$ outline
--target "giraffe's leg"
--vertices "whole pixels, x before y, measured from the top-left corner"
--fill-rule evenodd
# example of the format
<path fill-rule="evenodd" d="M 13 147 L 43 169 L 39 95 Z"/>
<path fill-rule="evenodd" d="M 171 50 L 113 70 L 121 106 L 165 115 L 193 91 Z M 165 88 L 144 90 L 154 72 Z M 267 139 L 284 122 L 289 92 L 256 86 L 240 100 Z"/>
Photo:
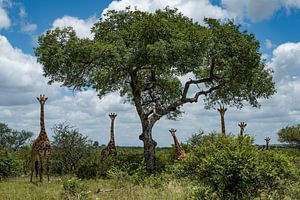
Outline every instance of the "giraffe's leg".
<path fill-rule="evenodd" d="M 48 181 L 49 182 L 50 178 L 49 180 L 49 175 L 50 165 L 49 158 L 47 158 L 46 167 L 46 169 Z"/>
<path fill-rule="evenodd" d="M 36 174 L 36 180 L 38 177 L 39 163 L 37 160 L 34 162 L 34 166 Z"/>
<path fill-rule="evenodd" d="M 39 174 L 40 172 L 40 182 L 43 182 L 43 170 L 44 166 L 43 159 L 40 159 Z"/>

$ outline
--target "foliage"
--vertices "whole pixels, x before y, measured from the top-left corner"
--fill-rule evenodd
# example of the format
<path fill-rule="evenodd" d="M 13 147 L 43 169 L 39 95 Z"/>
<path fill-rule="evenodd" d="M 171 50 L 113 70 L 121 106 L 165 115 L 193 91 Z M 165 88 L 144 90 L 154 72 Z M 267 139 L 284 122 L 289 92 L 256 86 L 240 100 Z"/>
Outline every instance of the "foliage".
<path fill-rule="evenodd" d="M 20 172 L 20 164 L 16 158 L 13 152 L 6 148 L 1 148 L 0 151 L 0 180 L 3 180 L 9 177 L 12 177 L 18 175 Z"/>
<path fill-rule="evenodd" d="M 52 162 L 51 167 L 52 171 L 60 174 L 63 173 L 74 172 L 82 160 L 90 155 L 91 151 L 90 152 L 91 142 L 87 138 L 87 136 L 85 136 L 76 129 L 65 123 L 61 123 L 54 126 L 53 129 L 54 133 L 52 147 Z"/>
<path fill-rule="evenodd" d="M 101 96 L 111 92 L 121 90 L 121 94 L 134 95 L 132 86 L 133 76 L 138 76 L 138 83 L 143 89 L 141 98 L 145 103 L 151 100 L 150 93 L 156 97 L 160 104 L 166 107 L 181 97 L 181 90 L 182 86 L 177 76 L 193 72 L 198 79 L 206 77 L 211 79 L 198 83 L 205 83 L 207 88 L 218 85 L 218 92 L 209 93 L 207 99 L 211 103 L 218 99 L 222 99 L 226 103 L 241 104 L 243 100 L 248 100 L 253 106 L 258 106 L 257 97 L 267 97 L 274 93 L 274 86 L 270 73 L 260 60 L 259 45 L 253 34 L 249 34 L 245 31 L 241 33 L 239 25 L 235 25 L 232 21 L 222 24 L 218 21 L 213 19 L 206 19 L 207 27 L 203 27 L 174 10 L 168 8 L 164 10 L 158 10 L 153 14 L 136 10 L 108 11 L 105 18 L 94 25 L 92 31 L 95 35 L 94 39 L 79 39 L 72 28 L 50 30 L 39 38 L 39 46 L 35 51 L 39 61 L 44 65 L 45 76 L 50 77 L 50 82 L 57 81 L 61 82 L 66 86 L 78 89 L 91 86 L 97 90 Z M 212 62 L 214 63 L 213 76 L 209 77 Z M 150 106 L 145 104 L 145 108 Z"/>
<path fill-rule="evenodd" d="M 246 102 L 255 107 L 259 107 L 258 98 L 269 98 L 275 91 L 270 71 L 261 60 L 261 56 L 259 52 L 259 44 L 254 35 L 240 30 L 240 25 L 236 25 L 233 21 L 222 22 L 212 19 L 205 19 L 205 27 L 184 16 L 175 9 L 168 8 L 152 13 L 127 9 L 120 11 L 108 11 L 102 19 L 93 26 L 92 31 L 96 37 L 92 39 L 79 39 L 72 28 L 48 30 L 45 34 L 39 37 L 39 46 L 35 51 L 38 60 L 43 66 L 45 76 L 49 78 L 49 83 L 60 82 L 64 86 L 78 90 L 89 88 L 95 89 L 100 97 L 112 92 L 119 92 L 121 96 L 127 97 L 127 102 L 134 104 L 140 118 L 143 132 L 139 137 L 144 143 L 144 156 L 149 172 L 153 172 L 155 168 L 155 149 L 156 143 L 153 139 L 151 134 L 154 124 L 163 116 L 173 119 L 181 113 L 180 109 L 183 104 L 197 102 L 200 96 L 204 96 L 205 103 L 207 108 L 213 106 L 220 101 L 225 104 L 240 107 Z M 179 77 L 189 74 L 191 79 L 181 84 Z M 191 93 L 190 86 L 198 86 L 194 93 L 189 97 L 186 95 Z"/>
<path fill-rule="evenodd" d="M 31 148 L 29 146 L 25 146 L 21 148 L 14 152 L 15 156 L 15 157 L 18 161 L 20 165 L 21 171 L 21 173 L 25 175 L 30 171 L 31 167 Z"/>
<path fill-rule="evenodd" d="M 204 131 L 200 129 L 198 132 L 199 133 L 192 134 L 192 136 L 187 140 L 187 144 L 192 148 L 196 147 L 206 142 L 206 141 L 210 141 L 213 142 L 217 135 L 218 134 L 214 132 L 207 134 L 209 135 L 205 134 L 205 132 Z"/>
<path fill-rule="evenodd" d="M 78 178 L 83 179 L 90 179 L 97 178 L 99 172 L 98 172 L 100 167 L 98 162 L 94 161 L 87 161 L 80 164 L 75 173 Z"/>
<path fill-rule="evenodd" d="M 80 180 L 74 177 L 72 177 L 72 178 L 64 180 L 63 183 L 63 188 L 64 190 L 61 195 L 62 195 L 63 199 L 68 200 L 85 200 L 89 199 L 88 196 L 87 188 L 84 184 L 80 183 Z"/>
<path fill-rule="evenodd" d="M 281 142 L 286 142 L 294 146 L 300 147 L 300 124 L 292 126 L 287 126 L 279 130 L 278 134 L 280 143 Z"/>
<path fill-rule="evenodd" d="M 23 130 L 19 131 L 15 130 L 13 130 L 3 123 L 0 123 L 0 147 L 6 147 L 10 148 L 14 150 L 18 150 L 20 148 L 28 144 L 29 139 L 34 135 L 32 134 L 34 133 Z"/>
<path fill-rule="evenodd" d="M 293 166 L 285 155 L 274 151 L 261 151 L 252 145 L 252 138 L 246 137 L 240 137 L 236 139 L 230 137 L 218 136 L 214 144 L 208 141 L 194 149 L 180 167 L 178 173 L 182 176 L 186 176 L 191 180 L 197 182 L 200 189 L 196 195 L 199 199 L 250 199 L 258 197 L 262 194 L 268 194 L 272 192 L 282 197 L 286 194 L 288 186 L 295 177 Z"/>

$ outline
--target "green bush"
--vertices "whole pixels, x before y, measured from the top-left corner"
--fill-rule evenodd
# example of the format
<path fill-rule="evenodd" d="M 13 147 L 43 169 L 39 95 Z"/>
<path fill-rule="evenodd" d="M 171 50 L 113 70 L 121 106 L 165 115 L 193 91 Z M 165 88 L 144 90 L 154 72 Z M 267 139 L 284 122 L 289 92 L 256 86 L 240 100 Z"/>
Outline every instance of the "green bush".
<path fill-rule="evenodd" d="M 30 173 L 31 169 L 31 148 L 29 146 L 25 146 L 18 149 L 18 150 L 14 152 L 15 155 L 17 160 L 20 165 L 21 174 L 22 174 L 26 175 Z"/>
<path fill-rule="evenodd" d="M 0 180 L 3 180 L 9 177 L 15 176 L 19 174 L 21 169 L 20 164 L 16 157 L 15 157 L 14 153 L 9 150 L 5 148 L 4 148 L 0 150 Z"/>
<path fill-rule="evenodd" d="M 184 162 L 179 165 L 177 173 L 181 176 L 187 177 L 189 179 L 196 182 L 199 189 L 195 195 L 196 199 L 251 199 L 271 194 L 275 196 L 283 197 L 287 193 L 287 188 L 295 177 L 294 174 L 294 167 L 285 155 L 274 151 L 261 151 L 252 145 L 253 138 L 247 137 L 241 137 L 237 138 L 218 136 L 213 144 L 208 141 L 199 146 L 192 151 Z"/>
<path fill-rule="evenodd" d="M 86 161 L 78 167 L 75 173 L 78 178 L 83 179 L 94 179 L 98 177 L 99 175 L 99 169 L 100 167 L 99 162 L 95 161 Z"/>

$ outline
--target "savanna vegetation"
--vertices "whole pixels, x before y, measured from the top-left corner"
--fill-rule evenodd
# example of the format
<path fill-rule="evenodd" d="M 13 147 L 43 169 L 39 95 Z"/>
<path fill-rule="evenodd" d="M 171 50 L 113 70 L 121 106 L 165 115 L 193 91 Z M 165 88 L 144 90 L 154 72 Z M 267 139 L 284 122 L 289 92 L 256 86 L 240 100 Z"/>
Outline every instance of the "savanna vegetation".
<path fill-rule="evenodd" d="M 31 132 L 11 130 L 6 124 L 0 124 L 0 199 L 170 199 L 300 199 L 300 151 L 296 148 L 279 149 L 275 148 L 267 149 L 254 145 L 252 137 L 200 132 L 191 136 L 183 146 L 187 154 L 183 161 L 177 161 L 175 148 L 156 148 L 156 142 L 152 138 L 152 129 L 158 120 L 164 116 L 173 119 L 180 115 L 182 105 L 196 102 L 203 97 L 206 108 L 211 108 L 220 103 L 241 108 L 247 101 L 251 106 L 259 107 L 258 99 L 270 97 L 275 91 L 271 72 L 260 59 L 259 44 L 254 35 L 250 34 L 232 21 L 222 22 L 212 19 L 205 19 L 205 26 L 198 24 L 175 10 L 168 8 L 151 13 L 128 9 L 121 11 L 110 11 L 91 29 L 95 36 L 93 39 L 79 39 L 72 28 L 49 30 L 39 38 L 39 47 L 35 50 L 38 61 L 44 65 L 44 75 L 50 79 L 49 83 L 60 82 L 64 86 L 77 90 L 92 88 L 98 92 L 99 98 L 110 92 L 117 92 L 135 106 L 141 122 L 142 132 L 139 137 L 145 147 L 117 147 L 117 154 L 103 161 L 99 158 L 103 147 L 71 125 L 64 123 L 55 125 L 52 130 L 51 181 L 42 183 L 35 179 L 34 183 L 29 183 L 30 159 L 30 151 L 32 136 Z M 291 129 L 285 128 L 278 133 L 279 137 L 283 138 L 290 133 Z M 192 77 L 184 83 L 179 78 L 188 74 Z M 285 143 L 290 141 L 282 139 Z"/>
<path fill-rule="evenodd" d="M 110 199 L 299 199 L 300 195 L 300 150 L 296 148 L 276 148 L 271 146 L 270 150 L 265 150 L 263 146 L 253 145 L 253 138 L 246 136 L 225 136 L 215 133 L 207 134 L 201 131 L 188 139 L 188 143 L 183 145 L 187 153 L 187 157 L 182 161 L 176 161 L 175 147 L 157 148 L 157 173 L 150 175 L 147 171 L 143 159 L 143 147 L 117 147 L 118 154 L 103 162 L 99 161 L 103 147 L 90 140 L 75 128 L 63 122 L 53 127 L 51 167 L 51 182 L 40 183 L 38 177 L 33 183 L 29 183 L 30 163 L 30 141 L 33 137 L 28 137 L 22 147 L 15 149 L 8 146 L 0 148 L 0 199 Z M 6 136 L 9 132 L 1 132 L 1 136 Z"/>

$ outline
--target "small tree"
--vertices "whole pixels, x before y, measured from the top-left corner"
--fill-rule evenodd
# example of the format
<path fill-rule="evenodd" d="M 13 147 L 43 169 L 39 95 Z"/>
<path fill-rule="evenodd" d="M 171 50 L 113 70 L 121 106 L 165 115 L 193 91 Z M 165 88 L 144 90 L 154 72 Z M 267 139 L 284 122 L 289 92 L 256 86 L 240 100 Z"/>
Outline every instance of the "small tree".
<path fill-rule="evenodd" d="M 261 61 L 261 56 L 259 52 L 259 43 L 252 34 L 240 30 L 240 26 L 230 21 L 223 23 L 213 19 L 205 19 L 206 26 L 202 26 L 174 10 L 167 8 L 163 10 L 158 10 L 154 13 L 144 12 L 136 10 L 108 11 L 104 18 L 94 25 L 92 31 L 96 36 L 92 39 L 79 39 L 72 28 L 49 30 L 39 38 L 39 46 L 35 51 L 38 61 L 44 65 L 44 75 L 50 79 L 49 83 L 60 82 L 65 86 L 77 90 L 89 88 L 95 89 L 100 97 L 112 92 L 118 92 L 134 105 L 141 122 L 142 132 L 139 138 L 144 144 L 144 158 L 149 172 L 154 172 L 156 167 L 155 148 L 157 144 L 152 137 L 152 129 L 158 120 L 164 116 L 174 118 L 178 115 L 183 104 L 198 102 L 200 96 L 204 96 L 205 102 L 208 108 L 221 101 L 226 105 L 234 105 L 241 108 L 245 100 L 255 107 L 259 106 L 257 99 L 270 97 L 275 91 L 271 73 Z M 190 79 L 184 83 L 180 83 L 179 76 L 190 75 Z M 191 91 L 191 87 L 197 89 Z"/>
<path fill-rule="evenodd" d="M 0 146 L 5 147 L 7 147 L 16 151 L 17 150 L 21 147 L 26 145 L 30 139 L 33 135 L 33 134 L 34 133 L 23 130 L 19 131 L 15 130 L 13 130 L 3 123 L 0 123 Z"/>
<path fill-rule="evenodd" d="M 90 142 L 87 138 L 87 136 L 82 135 L 78 130 L 73 127 L 69 125 L 64 123 L 57 124 L 53 128 L 54 134 L 53 138 L 54 140 L 52 144 L 53 149 L 52 158 L 54 165 L 55 168 L 59 168 L 63 172 L 73 172 L 76 168 L 81 160 L 89 155 L 90 149 L 89 147 L 91 146 Z"/>
<path fill-rule="evenodd" d="M 291 145 L 295 146 L 300 147 L 300 124 L 292 126 L 287 126 L 279 130 L 278 134 L 280 143 L 281 142 L 286 142 L 290 144 Z"/>
<path fill-rule="evenodd" d="M 20 164 L 17 159 L 15 155 L 10 149 L 6 148 L 0 148 L 0 181 L 9 177 L 12 177 L 19 174 L 20 172 Z"/>

